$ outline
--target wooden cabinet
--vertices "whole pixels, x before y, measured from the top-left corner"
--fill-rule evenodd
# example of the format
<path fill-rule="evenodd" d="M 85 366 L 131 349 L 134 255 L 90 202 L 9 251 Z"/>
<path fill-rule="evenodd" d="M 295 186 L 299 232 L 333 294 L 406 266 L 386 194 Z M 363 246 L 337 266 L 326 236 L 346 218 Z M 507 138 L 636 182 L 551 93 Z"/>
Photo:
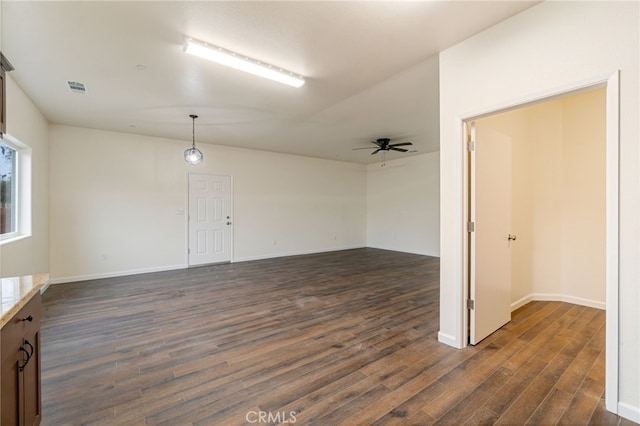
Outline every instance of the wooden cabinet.
<path fill-rule="evenodd" d="M 41 417 L 40 358 L 40 332 L 41 310 L 41 297 L 38 291 L 2 328 L 0 332 L 0 349 L 1 363 L 0 368 L 1 426 L 23 425 L 30 426 L 39 424 Z"/>

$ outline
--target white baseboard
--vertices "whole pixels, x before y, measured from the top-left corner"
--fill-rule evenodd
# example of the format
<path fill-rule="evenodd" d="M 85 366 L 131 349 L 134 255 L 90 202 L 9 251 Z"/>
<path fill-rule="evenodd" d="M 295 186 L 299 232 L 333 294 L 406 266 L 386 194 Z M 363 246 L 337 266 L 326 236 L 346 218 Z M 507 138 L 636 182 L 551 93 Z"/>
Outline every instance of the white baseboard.
<path fill-rule="evenodd" d="M 184 269 L 189 268 L 188 264 L 179 264 L 170 266 L 162 267 L 145 268 L 141 269 L 111 272 L 106 273 L 90 274 L 78 276 L 59 277 L 50 279 L 50 284 L 56 284 L 91 280 L 108 278 L 112 278 L 124 276 Z M 340 247 L 338 248 L 313 250 L 309 251 L 291 252 L 272 254 L 267 255 L 232 259 L 232 263 L 248 261 L 268 259 L 282 257 L 320 253 L 353 249 L 365 248 L 365 246 L 359 245 L 357 246 Z"/>
<path fill-rule="evenodd" d="M 438 341 L 441 343 L 446 344 L 455 348 L 460 349 L 462 348 L 458 342 L 457 343 L 456 337 L 439 331 L 438 334 Z"/>
<path fill-rule="evenodd" d="M 41 287 L 40 292 L 42 294 L 48 289 L 51 284 L 51 283 L 50 279 L 48 279 L 44 281 Z"/>
<path fill-rule="evenodd" d="M 635 406 L 622 402 L 618 402 L 618 415 L 634 422 L 640 424 L 640 407 Z"/>
<path fill-rule="evenodd" d="M 111 272 L 105 273 L 91 274 L 79 276 L 75 276 L 54 278 L 50 278 L 49 283 L 52 284 L 57 284 L 82 281 L 119 277 L 131 275 L 136 275 L 156 272 L 160 272 L 183 269 L 187 269 L 188 265 L 184 264 L 176 265 L 161 267 L 155 267 L 132 270 Z"/>
<path fill-rule="evenodd" d="M 511 312 L 512 312 L 521 307 L 534 300 L 533 296 L 534 295 L 530 294 L 516 301 L 511 304 Z"/>
<path fill-rule="evenodd" d="M 440 253 L 438 251 L 434 252 L 422 251 L 408 250 L 396 248 L 392 248 L 383 246 L 371 245 L 367 245 L 368 248 L 380 249 L 382 250 L 393 251 L 403 253 L 415 254 L 418 255 L 434 257 L 440 257 Z"/>
<path fill-rule="evenodd" d="M 365 248 L 367 247 L 362 245 L 358 245 L 356 246 L 351 246 L 339 247 L 327 249 L 323 249 L 291 252 L 273 253 L 266 255 L 253 256 L 243 257 L 236 257 L 231 261 L 234 263 L 249 261 L 270 259 L 282 257 L 295 256 L 311 254 L 325 253 L 329 252 L 347 250 Z"/>
<path fill-rule="evenodd" d="M 560 294 L 552 294 L 532 293 L 516 301 L 511 304 L 511 310 L 512 312 L 522 306 L 523 306 L 532 301 L 558 301 L 605 310 L 606 308 L 606 303 L 593 300 Z"/>

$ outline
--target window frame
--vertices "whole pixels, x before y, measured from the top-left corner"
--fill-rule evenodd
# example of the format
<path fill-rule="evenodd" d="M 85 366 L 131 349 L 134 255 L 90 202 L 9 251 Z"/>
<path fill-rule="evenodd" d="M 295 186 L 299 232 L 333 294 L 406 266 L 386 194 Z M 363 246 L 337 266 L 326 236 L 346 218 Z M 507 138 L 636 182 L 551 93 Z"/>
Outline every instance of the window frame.
<path fill-rule="evenodd" d="M 15 151 L 15 163 L 13 172 L 12 185 L 14 193 L 12 203 L 12 218 L 15 222 L 15 226 L 13 231 L 4 234 L 0 234 L 0 245 L 2 245 L 31 236 L 31 196 L 32 192 L 31 183 L 31 171 L 32 151 L 30 147 L 15 138 L 9 134 L 4 134 L 0 142 Z"/>
<path fill-rule="evenodd" d="M 18 215 L 19 193 L 18 188 L 19 172 L 19 150 L 7 143 L 6 144 L 4 138 L 0 143 L 13 151 L 12 169 L 11 186 L 10 188 L 11 192 L 11 207 L 9 212 L 11 223 L 13 229 L 12 231 L 0 234 L 0 240 L 4 240 L 14 238 L 19 235 L 19 220 Z"/>

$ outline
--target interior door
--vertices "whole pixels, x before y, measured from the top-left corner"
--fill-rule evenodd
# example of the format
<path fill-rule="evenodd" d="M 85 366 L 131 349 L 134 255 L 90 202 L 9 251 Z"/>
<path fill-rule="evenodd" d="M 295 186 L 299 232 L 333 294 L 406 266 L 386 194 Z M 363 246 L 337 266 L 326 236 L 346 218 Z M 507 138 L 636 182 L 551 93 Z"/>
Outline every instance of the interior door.
<path fill-rule="evenodd" d="M 196 174 L 189 174 L 189 210 L 188 214 L 189 226 L 189 252 L 188 257 L 190 266 L 231 261 L 232 252 L 232 199 L 231 176 Z"/>
<path fill-rule="evenodd" d="M 473 223 L 474 230 L 470 233 L 470 286 L 469 291 L 473 306 L 469 312 L 469 335 L 471 344 L 476 344 L 511 320 L 511 254 L 510 250 L 511 234 L 511 138 L 498 132 L 474 122 L 470 124 L 470 132 L 474 147 L 470 153 L 470 219 Z"/>

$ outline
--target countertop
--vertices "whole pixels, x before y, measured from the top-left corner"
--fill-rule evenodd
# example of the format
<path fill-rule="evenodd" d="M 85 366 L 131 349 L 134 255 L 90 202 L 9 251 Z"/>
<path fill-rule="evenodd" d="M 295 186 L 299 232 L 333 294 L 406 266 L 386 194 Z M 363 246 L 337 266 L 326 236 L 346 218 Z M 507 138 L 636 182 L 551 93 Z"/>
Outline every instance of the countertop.
<path fill-rule="evenodd" d="M 0 298 L 1 302 L 0 313 L 0 329 L 41 289 L 42 285 L 49 281 L 49 274 L 39 274 L 19 277 L 3 278 L 0 279 Z"/>

